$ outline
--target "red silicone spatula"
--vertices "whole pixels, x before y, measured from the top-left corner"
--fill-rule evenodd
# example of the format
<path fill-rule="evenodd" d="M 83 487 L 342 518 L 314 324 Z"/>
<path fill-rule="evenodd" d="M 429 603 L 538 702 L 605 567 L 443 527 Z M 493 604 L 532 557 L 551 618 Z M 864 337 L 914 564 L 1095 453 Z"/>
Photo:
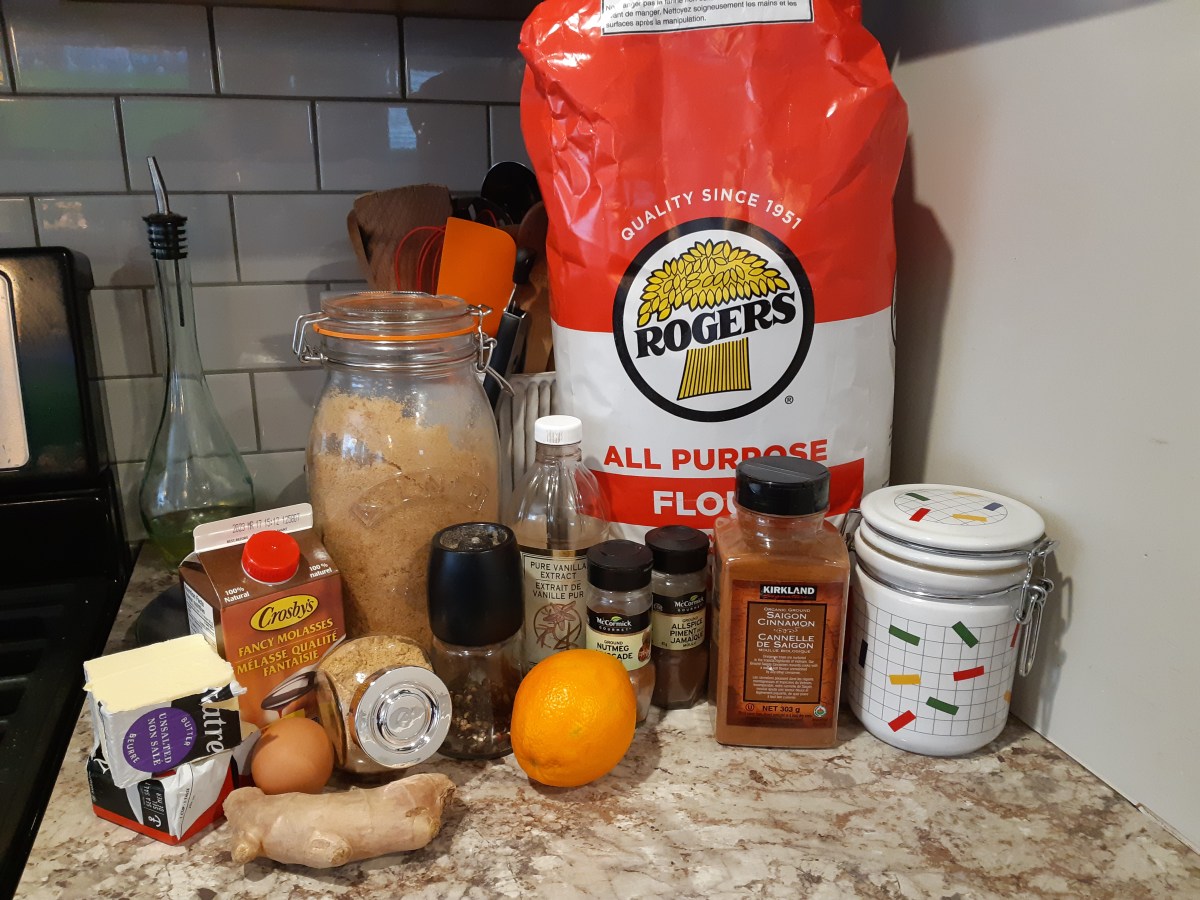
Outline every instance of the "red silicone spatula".
<path fill-rule="evenodd" d="M 516 243 L 507 233 L 497 228 L 458 218 L 447 219 L 437 286 L 438 293 L 454 295 L 470 303 L 488 306 L 491 311 L 484 321 L 483 326 L 488 335 L 495 336 L 513 287 L 512 278 L 516 256 Z"/>

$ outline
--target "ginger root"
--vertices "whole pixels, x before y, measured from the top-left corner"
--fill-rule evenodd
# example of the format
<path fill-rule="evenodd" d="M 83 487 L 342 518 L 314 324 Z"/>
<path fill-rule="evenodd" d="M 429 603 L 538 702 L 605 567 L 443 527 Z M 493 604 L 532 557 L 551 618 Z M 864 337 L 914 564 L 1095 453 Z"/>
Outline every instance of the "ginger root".
<path fill-rule="evenodd" d="M 444 807 L 454 795 L 454 785 L 445 775 L 421 773 L 375 788 L 312 795 L 297 793 L 266 795 L 257 788 L 241 788 L 232 792 L 224 802 L 224 812 L 233 830 L 232 859 L 240 865 L 263 855 L 280 863 L 294 863 L 316 868 L 328 868 L 393 852 L 419 849 L 427 845 L 439 831 Z"/>

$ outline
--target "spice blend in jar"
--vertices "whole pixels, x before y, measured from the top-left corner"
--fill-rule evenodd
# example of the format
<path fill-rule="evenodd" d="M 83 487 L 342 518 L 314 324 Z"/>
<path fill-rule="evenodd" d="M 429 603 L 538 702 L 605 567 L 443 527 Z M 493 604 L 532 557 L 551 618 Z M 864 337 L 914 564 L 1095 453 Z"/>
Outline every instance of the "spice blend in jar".
<path fill-rule="evenodd" d="M 436 753 L 446 735 L 452 714 L 450 696 L 443 682 L 435 675 L 425 653 L 415 641 L 404 636 L 372 635 L 346 641 L 325 655 L 318 666 L 316 680 L 320 719 L 333 745 L 337 768 L 357 775 L 379 775 L 418 764 Z"/>
<path fill-rule="evenodd" d="M 691 707 L 703 697 L 707 682 L 709 658 L 706 632 L 709 578 L 708 570 L 709 540 L 705 533 L 687 526 L 666 526 L 648 531 L 644 541 L 655 557 L 652 578 L 652 660 L 656 673 L 652 704 L 665 709 Z"/>
<path fill-rule="evenodd" d="M 735 513 L 717 520 L 714 530 L 718 604 L 714 674 L 710 682 L 716 716 L 714 736 L 720 743 L 745 746 L 829 747 L 835 744 L 849 570 L 848 552 L 841 536 L 825 519 L 828 503 L 830 471 L 818 463 L 792 457 L 772 456 L 742 461 L 737 467 Z"/>
<path fill-rule="evenodd" d="M 434 637 L 432 655 L 433 670 L 444 680 L 451 695 L 454 715 L 441 754 L 461 758 L 495 758 L 511 753 L 511 720 L 516 693 L 521 681 L 520 653 L 523 610 L 520 557 L 512 530 L 496 523 L 465 523 L 441 530 L 433 539 L 429 567 L 429 615 Z"/>

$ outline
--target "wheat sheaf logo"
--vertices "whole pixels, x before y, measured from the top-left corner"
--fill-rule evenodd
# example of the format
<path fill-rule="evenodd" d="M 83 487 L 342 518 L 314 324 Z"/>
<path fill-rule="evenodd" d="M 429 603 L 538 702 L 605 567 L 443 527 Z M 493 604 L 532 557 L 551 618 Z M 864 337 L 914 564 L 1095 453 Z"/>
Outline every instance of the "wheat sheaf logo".
<path fill-rule="evenodd" d="M 638 327 L 647 325 L 652 317 L 660 321 L 667 320 L 675 311 L 685 307 L 693 311 L 758 298 L 766 298 L 776 292 L 789 290 L 792 286 L 777 269 L 769 268 L 766 260 L 751 251 L 734 247 L 729 240 L 714 241 L 710 239 L 695 244 L 677 257 L 668 260 L 651 274 L 642 293 L 638 316 Z M 706 347 L 688 349 L 677 400 L 727 391 L 752 389 L 748 337 Z"/>
<path fill-rule="evenodd" d="M 775 399 L 799 369 L 808 350 L 812 327 L 812 295 L 804 270 L 784 243 L 766 230 L 736 219 L 703 219 L 687 223 L 656 237 L 631 263 L 614 302 L 614 335 L 621 360 L 632 380 L 652 402 L 678 415 L 698 421 L 720 421 L 748 414 Z"/>

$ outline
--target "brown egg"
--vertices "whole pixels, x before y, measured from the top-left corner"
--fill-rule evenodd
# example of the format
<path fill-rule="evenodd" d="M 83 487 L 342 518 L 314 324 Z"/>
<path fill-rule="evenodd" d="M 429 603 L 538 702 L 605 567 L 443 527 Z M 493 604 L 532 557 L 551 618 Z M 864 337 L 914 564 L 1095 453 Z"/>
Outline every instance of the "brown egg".
<path fill-rule="evenodd" d="M 331 776 L 333 765 L 333 749 L 322 727 L 314 720 L 301 717 L 288 717 L 273 723 L 264 728 L 251 760 L 251 774 L 255 785 L 267 794 L 279 794 L 292 792 L 319 793 Z"/>

